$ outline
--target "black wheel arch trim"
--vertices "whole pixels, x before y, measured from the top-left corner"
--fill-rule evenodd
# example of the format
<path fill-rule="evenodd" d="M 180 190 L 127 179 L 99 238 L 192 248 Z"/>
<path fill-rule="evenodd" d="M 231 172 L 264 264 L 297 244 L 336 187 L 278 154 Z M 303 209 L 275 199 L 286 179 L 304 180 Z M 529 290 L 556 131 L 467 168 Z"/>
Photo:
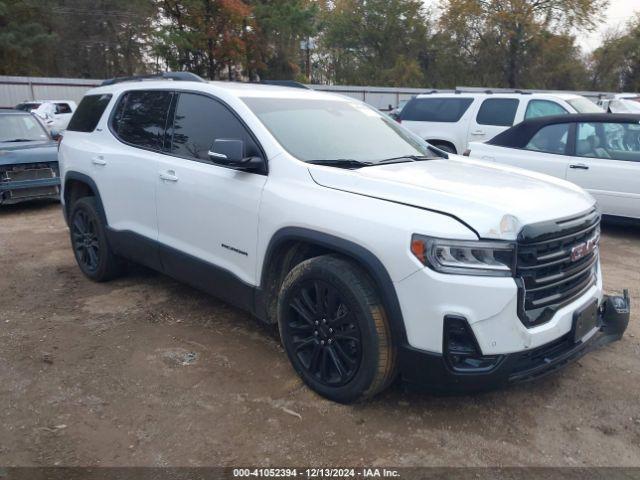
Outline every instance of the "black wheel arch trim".
<path fill-rule="evenodd" d="M 67 171 L 65 174 L 64 179 L 62 183 L 63 187 L 63 197 L 65 200 L 63 211 L 64 218 L 68 224 L 70 209 L 70 205 L 68 205 L 66 201 L 67 191 L 67 185 L 70 180 L 78 181 L 86 184 L 90 189 L 96 199 L 99 214 L 105 226 L 108 226 L 106 214 L 103 205 L 98 187 L 92 178 L 85 174 L 75 171 Z"/>
<path fill-rule="evenodd" d="M 264 257 L 260 281 L 260 287 L 257 293 L 256 302 L 256 313 L 261 318 L 266 318 L 266 299 L 264 294 L 267 286 L 268 267 L 273 259 L 274 254 L 283 243 L 291 241 L 305 242 L 334 251 L 354 260 L 364 268 L 374 281 L 379 292 L 390 323 L 392 338 L 396 345 L 402 345 L 407 344 L 407 337 L 402 312 L 394 284 L 388 272 L 380 260 L 369 250 L 355 243 L 333 235 L 301 227 L 284 227 L 276 232 L 271 238 Z"/>

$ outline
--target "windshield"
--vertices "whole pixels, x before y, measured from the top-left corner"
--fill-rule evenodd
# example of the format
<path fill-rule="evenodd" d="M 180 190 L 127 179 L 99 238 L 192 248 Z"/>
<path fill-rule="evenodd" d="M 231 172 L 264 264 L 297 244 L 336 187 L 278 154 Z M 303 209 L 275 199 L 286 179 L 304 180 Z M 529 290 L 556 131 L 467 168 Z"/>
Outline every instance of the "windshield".
<path fill-rule="evenodd" d="M 7 114 L 5 115 L 0 115 L 0 142 L 23 141 L 39 141 L 48 140 L 48 136 L 46 131 L 30 114 Z"/>
<path fill-rule="evenodd" d="M 284 148 L 297 158 L 304 161 L 327 160 L 342 160 L 347 159 L 375 163 L 387 159 L 406 156 L 435 156 L 429 151 L 427 143 L 414 136 L 387 117 L 364 105 L 355 102 L 336 100 L 265 98 L 243 98 L 243 100 Z"/>
<path fill-rule="evenodd" d="M 604 110 L 600 107 L 586 98 L 582 97 L 567 100 L 567 104 L 568 103 L 575 109 L 577 113 L 604 113 Z"/>

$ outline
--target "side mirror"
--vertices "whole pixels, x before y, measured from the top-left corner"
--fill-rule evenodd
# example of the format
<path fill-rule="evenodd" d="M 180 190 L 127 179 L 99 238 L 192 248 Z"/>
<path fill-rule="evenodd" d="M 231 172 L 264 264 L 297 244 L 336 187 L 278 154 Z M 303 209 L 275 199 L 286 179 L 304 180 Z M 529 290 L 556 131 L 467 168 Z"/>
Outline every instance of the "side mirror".
<path fill-rule="evenodd" d="M 234 169 L 244 171 L 257 171 L 262 169 L 264 165 L 263 159 L 256 157 L 245 157 L 245 146 L 243 140 L 231 139 L 216 139 L 210 148 L 208 152 L 209 159 L 213 162 Z"/>
<path fill-rule="evenodd" d="M 51 137 L 54 141 L 58 141 L 61 137 L 61 135 L 59 131 L 55 129 L 51 129 L 50 132 Z"/>

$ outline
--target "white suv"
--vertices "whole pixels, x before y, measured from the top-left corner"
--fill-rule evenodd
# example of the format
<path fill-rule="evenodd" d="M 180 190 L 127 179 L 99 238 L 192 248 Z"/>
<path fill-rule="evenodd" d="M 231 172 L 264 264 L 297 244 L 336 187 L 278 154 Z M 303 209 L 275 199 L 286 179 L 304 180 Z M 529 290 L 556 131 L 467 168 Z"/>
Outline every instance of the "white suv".
<path fill-rule="evenodd" d="M 112 81 L 87 93 L 74 116 L 60 147 L 64 210 L 78 267 L 91 279 L 102 282 L 121 274 L 126 260 L 142 263 L 243 307 L 263 321 L 278 325 L 282 341 L 293 367 L 311 388 L 330 399 L 346 403 L 372 396 L 389 385 L 398 374 L 407 381 L 442 390 L 479 390 L 534 378 L 554 370 L 601 343 L 621 338 L 629 318 L 627 298 L 603 296 L 598 250 L 599 216 L 592 196 L 565 181 L 516 169 L 443 154 L 364 103 L 348 98 L 309 90 L 261 85 L 202 81 L 193 75 L 173 73 L 154 81 Z"/>
<path fill-rule="evenodd" d="M 577 113 L 603 113 L 602 109 L 584 97 L 572 94 L 514 93 L 481 93 L 456 91 L 455 93 L 429 93 L 416 96 L 403 108 L 398 119 L 404 126 L 425 140 L 447 152 L 462 154 L 472 141 L 479 142 L 487 141 L 512 126 L 526 119 L 544 116 Z"/>

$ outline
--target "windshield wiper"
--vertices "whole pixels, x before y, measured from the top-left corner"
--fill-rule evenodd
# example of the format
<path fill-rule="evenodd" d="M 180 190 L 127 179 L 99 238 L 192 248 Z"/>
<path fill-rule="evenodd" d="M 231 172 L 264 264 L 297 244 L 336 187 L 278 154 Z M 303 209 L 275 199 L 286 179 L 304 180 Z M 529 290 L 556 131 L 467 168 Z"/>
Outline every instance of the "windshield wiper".
<path fill-rule="evenodd" d="M 404 155 L 401 156 L 389 158 L 379 161 L 374 164 L 378 165 L 383 164 L 398 163 L 402 163 L 420 161 L 430 160 L 436 157 L 432 157 L 417 155 Z"/>
<path fill-rule="evenodd" d="M 23 142 L 27 142 L 36 141 L 32 139 L 20 138 L 15 138 L 17 139 L 1 140 L 0 143 L 6 143 Z"/>
<path fill-rule="evenodd" d="M 348 168 L 360 168 L 373 165 L 375 164 L 371 162 L 360 161 L 353 159 L 323 159 L 321 160 L 313 160 L 307 161 L 307 163 L 319 165 L 333 166 L 337 167 Z"/>

